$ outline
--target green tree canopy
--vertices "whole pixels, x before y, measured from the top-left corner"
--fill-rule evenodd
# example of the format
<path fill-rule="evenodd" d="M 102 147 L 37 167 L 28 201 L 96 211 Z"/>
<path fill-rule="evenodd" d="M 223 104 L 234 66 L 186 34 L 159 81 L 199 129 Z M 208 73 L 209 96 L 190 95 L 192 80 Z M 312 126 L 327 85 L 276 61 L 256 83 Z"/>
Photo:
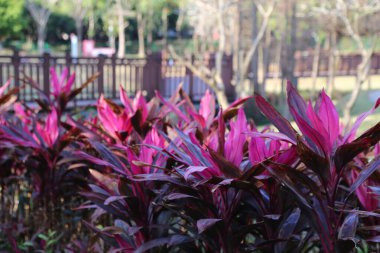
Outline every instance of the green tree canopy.
<path fill-rule="evenodd" d="M 18 0 L 19 1 L 0 0 L 0 40 L 2 40 L 8 37 L 16 34 L 21 31 L 25 23 L 22 16 L 23 11 L 24 1 Z"/>

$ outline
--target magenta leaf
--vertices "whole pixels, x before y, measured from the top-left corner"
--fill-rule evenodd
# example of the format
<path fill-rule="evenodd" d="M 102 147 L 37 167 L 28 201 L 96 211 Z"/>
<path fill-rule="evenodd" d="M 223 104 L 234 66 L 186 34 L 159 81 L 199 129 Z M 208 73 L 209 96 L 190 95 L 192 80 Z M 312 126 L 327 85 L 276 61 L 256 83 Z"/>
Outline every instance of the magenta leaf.
<path fill-rule="evenodd" d="M 299 115 L 304 119 L 308 119 L 307 109 L 307 105 L 305 101 L 302 97 L 294 87 L 290 81 L 288 81 L 287 84 L 287 94 L 288 104 L 290 109 L 295 112 Z"/>
<path fill-rule="evenodd" d="M 331 144 L 335 142 L 337 140 L 339 133 L 339 115 L 333 103 L 329 97 L 327 95 L 323 89 L 317 100 L 315 107 L 315 111 L 317 112 L 319 118 L 320 118 L 323 125 L 329 135 L 330 141 Z"/>

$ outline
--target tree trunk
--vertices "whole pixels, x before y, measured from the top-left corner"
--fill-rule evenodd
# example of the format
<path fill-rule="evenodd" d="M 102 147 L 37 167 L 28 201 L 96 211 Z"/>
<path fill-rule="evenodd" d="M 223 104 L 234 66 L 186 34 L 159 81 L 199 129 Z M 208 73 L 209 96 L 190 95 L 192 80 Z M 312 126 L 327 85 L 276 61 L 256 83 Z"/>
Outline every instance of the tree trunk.
<path fill-rule="evenodd" d="M 76 19 L 75 22 L 76 26 L 76 30 L 78 39 L 78 45 L 77 43 L 78 51 L 78 56 L 81 56 L 82 54 L 82 46 L 83 34 L 83 30 L 82 19 Z"/>
<path fill-rule="evenodd" d="M 251 59 L 251 75 L 252 73 L 251 79 L 251 83 L 253 86 L 254 93 L 255 92 L 259 92 L 258 75 L 258 50 L 255 50 L 255 51 Z M 258 21 L 257 8 L 255 3 L 252 3 L 252 41 L 254 41 L 258 35 L 258 24 L 257 26 Z"/>
<path fill-rule="evenodd" d="M 115 47 L 116 45 L 115 40 L 115 36 L 113 33 L 109 35 L 109 46 L 114 49 L 117 47 Z"/>
<path fill-rule="evenodd" d="M 122 12 L 123 10 L 121 4 L 121 0 L 119 0 L 117 1 L 118 9 L 118 48 L 118 53 L 117 51 L 118 58 L 123 58 L 125 55 L 125 35 L 124 31 L 125 27 L 124 16 Z"/>
<path fill-rule="evenodd" d="M 137 13 L 137 17 L 138 35 L 138 56 L 141 57 L 145 56 L 145 44 L 144 39 L 145 21 L 143 17 L 142 13 Z"/>
<path fill-rule="evenodd" d="M 321 37 L 320 39 L 317 35 L 313 58 L 312 75 L 311 73 L 312 81 L 312 87 L 310 95 L 312 98 L 315 96 L 316 89 L 316 85 L 318 74 L 319 67 L 320 51 L 322 42 Z"/>
<path fill-rule="evenodd" d="M 178 18 L 176 22 L 176 27 L 175 27 L 178 40 L 181 40 L 182 39 L 181 30 L 185 17 L 184 12 L 180 7 Z"/>
<path fill-rule="evenodd" d="M 168 10 L 165 6 L 162 11 L 162 15 L 161 17 L 162 21 L 163 33 L 163 45 L 164 49 L 167 49 L 167 42 L 168 26 Z"/>
<path fill-rule="evenodd" d="M 365 51 L 361 52 L 362 60 L 357 69 L 357 75 L 355 85 L 350 97 L 343 110 L 343 115 L 346 126 L 350 125 L 351 117 L 351 111 L 357 100 L 361 90 L 361 88 L 368 76 L 370 67 L 372 52 Z"/>
<path fill-rule="evenodd" d="M 266 33 L 265 40 L 264 44 L 262 45 L 263 53 L 262 72 L 262 76 L 261 95 L 264 97 L 266 97 L 266 85 L 268 69 L 269 69 L 270 60 L 273 54 L 271 54 L 272 50 L 271 49 L 272 35 L 271 30 L 267 29 Z"/>
<path fill-rule="evenodd" d="M 43 24 L 39 24 L 37 30 L 38 28 L 38 50 L 40 54 L 44 53 L 44 48 L 46 33 L 46 23 L 44 26 Z"/>
<path fill-rule="evenodd" d="M 286 21 L 286 25 L 285 32 L 283 35 L 283 45 L 281 61 L 282 85 L 282 92 L 285 85 L 286 81 L 291 81 L 296 88 L 297 86 L 297 80 L 294 75 L 295 63 L 296 41 L 297 28 L 296 9 L 297 11 L 296 4 L 296 0 L 291 0 L 286 9 L 285 17 Z M 287 36 L 290 35 L 290 37 Z"/>
<path fill-rule="evenodd" d="M 223 82 L 222 76 L 223 58 L 225 50 L 226 40 L 225 30 L 224 23 L 222 8 L 222 1 L 219 0 L 219 4 L 218 5 L 219 9 L 217 18 L 218 22 L 219 38 L 218 51 L 216 52 L 215 59 L 215 74 L 214 78 L 215 82 L 215 90 L 218 100 L 219 104 L 225 109 L 228 105 L 228 101 L 225 92 L 225 85 Z"/>
<path fill-rule="evenodd" d="M 89 18 L 88 31 L 88 35 L 89 39 L 93 40 L 95 35 L 95 18 L 94 11 L 93 9 L 90 13 Z"/>
<path fill-rule="evenodd" d="M 193 37 L 193 53 L 196 55 L 198 55 L 200 51 L 199 47 L 199 43 L 198 34 L 197 36 L 194 32 Z"/>
<path fill-rule="evenodd" d="M 331 97 L 334 90 L 335 75 L 336 57 L 336 46 L 337 42 L 336 40 L 337 35 L 335 30 L 330 33 L 329 53 L 328 66 L 328 71 L 327 90 L 327 94 Z"/>

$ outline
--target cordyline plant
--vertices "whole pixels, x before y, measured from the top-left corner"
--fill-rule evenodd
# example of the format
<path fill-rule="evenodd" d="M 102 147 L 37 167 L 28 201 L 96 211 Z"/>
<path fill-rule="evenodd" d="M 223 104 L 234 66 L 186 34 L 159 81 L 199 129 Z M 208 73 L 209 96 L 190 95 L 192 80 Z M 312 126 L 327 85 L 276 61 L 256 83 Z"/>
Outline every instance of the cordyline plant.
<path fill-rule="evenodd" d="M 2 232 L 7 234 L 13 252 L 22 252 L 22 249 L 29 251 L 31 247 L 35 250 L 44 248 L 37 242 L 38 236 L 49 229 L 61 229 L 65 227 L 72 231 L 77 229 L 76 223 L 78 219 L 71 210 L 79 199 L 78 195 L 73 193 L 87 186 L 85 171 L 70 170 L 73 150 L 77 147 L 75 143 L 79 133 L 79 129 L 70 126 L 62 122 L 63 118 L 67 117 L 64 112 L 68 102 L 96 77 L 91 78 L 79 88 L 72 90 L 71 86 L 74 80 L 74 75 L 67 79 L 67 70 L 64 70 L 60 80 L 52 68 L 52 94 L 41 93 L 41 99 L 37 100 L 40 108 L 31 108 L 18 102 L 14 104 L 12 113 L 8 111 L 2 115 L 2 121 L 0 125 L 0 148 L 5 151 L 6 156 L 2 156 L 1 162 L 8 161 L 8 167 L 1 168 L 10 170 L 3 182 L 8 182 L 8 185 L 2 184 L 2 212 L 4 216 Z M 19 204 L 16 208 L 12 206 L 10 198 L 6 201 L 7 196 L 4 191 L 13 189 L 14 198 Z M 16 90 L 11 90 L 0 99 L 6 105 L 10 101 L 9 94 L 14 94 Z M 29 240 L 25 247 L 18 245 L 23 240 Z M 2 93 L 9 83 L 1 88 Z M 70 239 L 69 233 L 65 240 Z M 53 246 L 49 244 L 49 249 Z M 32 238 L 36 238 L 35 242 Z"/>
<path fill-rule="evenodd" d="M 358 136 L 356 132 L 365 118 L 376 110 L 380 103 L 380 98 L 369 111 L 362 114 L 350 128 L 339 123 L 339 116 L 330 98 L 322 91 L 314 103 L 304 100 L 289 82 L 287 90 L 289 110 L 294 120 L 293 124 L 281 115 L 260 95 L 253 96 L 257 106 L 273 125 L 259 130 L 252 120 L 247 120 L 243 106 L 248 98 L 238 100 L 226 108 L 217 108 L 214 95 L 207 90 L 197 109 L 180 86 L 168 101 L 158 93 L 148 102 L 140 92 L 130 99 L 120 87 L 120 103 L 107 99 L 102 94 L 96 104 L 97 116 L 76 117 L 68 112 L 67 105 L 94 77 L 77 89 L 73 89 L 74 76 L 65 69 L 60 77 L 52 70 L 52 94 L 42 94 L 37 101 L 39 108 L 30 108 L 20 103 L 15 103 L 10 113 L 18 89 L 6 91 L 8 84 L 0 89 L 0 164 L 7 168 L 0 171 L 2 206 L 8 208 L 6 197 L 11 191 L 10 185 L 24 179 L 25 185 L 16 189 L 23 197 L 29 188 L 32 194 L 33 211 L 27 216 L 39 221 L 32 224 L 22 220 L 23 212 L 19 213 L 17 224 L 2 219 L 1 233 L 7 236 L 8 246 L 4 249 L 16 252 L 63 249 L 69 252 L 273 252 L 378 252 L 380 239 L 379 209 L 380 187 L 380 127 L 379 123 Z M 75 223 L 85 211 L 92 211 L 92 217 L 82 216 L 84 226 L 94 232 L 91 241 L 75 229 L 63 229 L 71 218 Z M 67 246 L 57 245 L 62 240 Z M 70 212 L 68 217 L 59 213 Z"/>
<path fill-rule="evenodd" d="M 305 252 L 321 250 L 325 252 L 348 252 L 356 248 L 376 249 L 379 238 L 378 190 L 379 182 L 379 123 L 355 139 L 355 134 L 361 122 L 379 106 L 380 99 L 371 110 L 359 116 L 354 125 L 347 131 L 339 122 L 339 116 L 330 98 L 322 91 L 314 106 L 302 98 L 290 83 L 288 89 L 288 102 L 290 111 L 300 132 L 296 131 L 289 122 L 259 95 L 255 96 L 257 106 L 279 131 L 275 131 L 269 127 L 259 131 L 254 124 L 246 119 L 243 109 L 238 107 L 247 99 L 238 101 L 225 110 L 220 109 L 216 116 L 215 99 L 211 93 L 206 92 L 197 111 L 185 93 L 180 89 L 167 101 L 157 92 L 157 97 L 162 105 L 157 111 L 158 116 L 152 120 L 139 116 L 142 121 L 129 122 L 130 116 L 136 114 L 138 102 L 123 102 L 123 107 L 105 105 L 106 100 L 100 98 L 97 109 L 108 110 L 108 120 L 104 120 L 99 112 L 101 127 L 115 141 L 90 140 L 93 149 L 91 153 L 80 151 L 75 154 L 93 164 L 93 177 L 97 179 L 90 192 L 82 192 L 92 202 L 82 208 L 95 208 L 93 219 L 88 224 L 115 252 L 178 252 Z M 105 214 L 111 214 L 114 222 L 102 229 L 95 225 L 102 224 L 97 219 Z M 140 129 L 142 125 L 149 125 L 151 130 L 143 135 Z"/>

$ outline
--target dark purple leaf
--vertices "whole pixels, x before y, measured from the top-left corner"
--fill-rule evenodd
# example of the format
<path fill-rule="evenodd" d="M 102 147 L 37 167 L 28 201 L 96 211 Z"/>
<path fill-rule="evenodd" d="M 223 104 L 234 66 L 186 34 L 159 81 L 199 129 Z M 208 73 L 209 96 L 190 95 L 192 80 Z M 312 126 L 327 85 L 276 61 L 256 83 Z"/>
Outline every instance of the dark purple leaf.
<path fill-rule="evenodd" d="M 344 221 L 339 230 L 338 237 L 339 239 L 346 240 L 353 240 L 356 234 L 356 231 L 359 220 L 358 214 L 356 213 L 351 213 L 349 214 L 348 214 Z"/>
<path fill-rule="evenodd" d="M 217 223 L 223 219 L 208 218 L 210 219 L 201 219 L 197 221 L 197 225 L 198 231 L 199 234 L 203 233 L 203 232 L 213 226 Z"/>
<path fill-rule="evenodd" d="M 170 237 L 166 237 L 164 238 L 160 238 L 151 240 L 144 243 L 138 248 L 133 252 L 136 253 L 142 253 L 146 252 L 151 249 L 154 248 L 159 247 L 165 245 L 169 243 L 171 239 Z"/>
<path fill-rule="evenodd" d="M 228 177 L 237 178 L 241 176 L 241 172 L 238 167 L 236 167 L 233 163 L 229 161 L 222 155 L 214 151 L 211 148 L 208 150 L 215 163 L 216 163 L 221 171 Z"/>
<path fill-rule="evenodd" d="M 187 194 L 179 193 L 172 193 L 166 196 L 167 201 L 168 200 L 174 200 L 188 198 L 197 198 L 195 197 Z"/>
<path fill-rule="evenodd" d="M 298 135 L 297 140 L 297 152 L 302 162 L 309 168 L 314 171 L 317 175 L 322 181 L 323 184 L 326 184 L 328 182 L 330 175 L 330 170 L 329 161 L 325 158 L 320 156 L 313 151 L 305 144 L 304 143 L 300 137 Z"/>
<path fill-rule="evenodd" d="M 299 220 L 301 213 L 300 209 L 296 208 L 282 223 L 278 232 L 278 238 L 287 240 L 292 236 L 295 229 Z M 280 242 L 275 245 L 275 252 L 277 253 L 283 252 L 286 246 L 286 242 Z"/>
<path fill-rule="evenodd" d="M 366 240 L 367 241 L 376 243 L 380 243 L 380 235 L 376 236 L 374 236 Z"/>
<path fill-rule="evenodd" d="M 168 247 L 178 245 L 189 242 L 195 240 L 190 237 L 185 235 L 175 235 L 171 236 L 169 241 L 168 243 Z"/>
<path fill-rule="evenodd" d="M 282 183 L 286 185 L 297 197 L 298 200 L 306 207 L 310 209 L 311 209 L 311 207 L 301 192 L 297 188 L 289 177 L 284 169 L 279 166 L 281 165 L 276 165 L 276 168 L 272 168 L 263 164 L 264 167 L 278 180 Z"/>
<path fill-rule="evenodd" d="M 355 140 L 350 143 L 342 145 L 338 147 L 335 153 L 334 158 L 335 165 L 338 171 L 339 171 L 349 162 L 356 156 L 367 149 L 376 144 L 380 141 L 380 122 L 373 127 L 368 130 Z"/>
<path fill-rule="evenodd" d="M 349 194 L 353 193 L 360 185 L 364 183 L 364 181 L 368 179 L 374 172 L 380 168 L 380 156 L 378 156 L 373 159 L 359 175 L 357 179 L 351 186 L 349 190 Z"/>
<path fill-rule="evenodd" d="M 289 137 L 291 140 L 296 141 L 296 132 L 288 120 L 283 117 L 280 113 L 276 111 L 277 110 L 261 96 L 257 94 L 255 94 L 255 100 L 257 105 L 260 110 L 272 123 L 279 131 Z"/>
<path fill-rule="evenodd" d="M 108 197 L 104 202 L 105 205 L 109 205 L 111 203 L 115 201 L 121 200 L 126 198 L 128 196 L 110 196 L 112 197 Z"/>

